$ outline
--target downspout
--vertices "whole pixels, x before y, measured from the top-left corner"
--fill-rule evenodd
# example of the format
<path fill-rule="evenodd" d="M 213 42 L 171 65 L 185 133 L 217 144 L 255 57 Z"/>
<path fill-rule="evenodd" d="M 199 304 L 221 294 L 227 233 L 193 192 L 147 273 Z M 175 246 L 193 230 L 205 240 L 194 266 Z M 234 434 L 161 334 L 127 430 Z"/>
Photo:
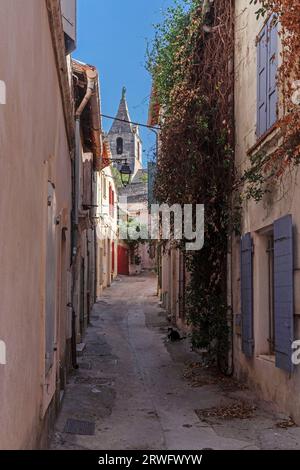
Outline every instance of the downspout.
<path fill-rule="evenodd" d="M 233 287 L 233 282 L 234 276 L 233 269 L 233 265 L 234 235 L 232 232 L 228 238 L 227 269 L 227 305 L 228 303 L 227 321 L 229 336 L 228 360 L 227 375 L 231 377 L 234 373 L 234 310 Z M 232 120 L 233 126 L 232 145 L 235 149 L 235 86 L 234 78 L 235 62 L 234 46 L 233 45 L 232 56 L 232 62 L 229 68 L 231 72 L 233 92 L 232 95 L 232 103 L 228 103 L 232 105 Z M 231 5 L 231 13 L 234 19 L 235 11 L 235 2 L 232 0 Z M 232 28 L 232 44 L 235 45 L 235 37 L 234 22 Z M 235 157 L 233 163 L 235 166 Z"/>
<path fill-rule="evenodd" d="M 228 354 L 226 376 L 232 376 L 234 371 L 233 356 L 233 330 L 234 326 L 233 321 L 233 297 L 232 278 L 233 280 L 232 271 L 232 259 L 233 243 L 232 234 L 228 238 L 227 261 L 227 316 L 228 338 Z"/>
<path fill-rule="evenodd" d="M 99 213 L 98 212 L 99 209 L 98 204 L 98 191 L 99 173 L 102 169 L 103 144 L 102 135 L 102 125 L 100 113 L 101 113 L 100 92 L 98 79 L 96 82 L 96 92 L 93 96 L 91 103 L 92 131 L 91 129 L 93 148 L 93 175 L 92 182 L 93 180 L 92 189 L 92 223 L 93 231 L 94 253 L 94 264 L 93 262 L 94 269 L 93 273 L 94 289 L 94 303 L 96 303 L 97 297 L 97 287 L 98 265 L 98 243 L 97 230 Z"/>
<path fill-rule="evenodd" d="M 78 368 L 76 350 L 76 344 L 77 340 L 76 333 L 76 312 L 74 304 L 75 290 L 76 268 L 77 245 L 78 241 L 78 231 L 80 208 L 80 187 L 81 167 L 80 163 L 81 155 L 81 149 L 80 142 L 81 144 L 80 131 L 80 121 L 81 115 L 92 96 L 94 91 L 97 77 L 97 72 L 91 69 L 86 69 L 87 83 L 87 88 L 86 93 L 81 103 L 75 113 L 75 151 L 74 174 L 74 217 L 72 258 L 73 272 L 72 295 L 72 302 L 73 306 L 72 311 L 72 364 L 75 369 Z"/>

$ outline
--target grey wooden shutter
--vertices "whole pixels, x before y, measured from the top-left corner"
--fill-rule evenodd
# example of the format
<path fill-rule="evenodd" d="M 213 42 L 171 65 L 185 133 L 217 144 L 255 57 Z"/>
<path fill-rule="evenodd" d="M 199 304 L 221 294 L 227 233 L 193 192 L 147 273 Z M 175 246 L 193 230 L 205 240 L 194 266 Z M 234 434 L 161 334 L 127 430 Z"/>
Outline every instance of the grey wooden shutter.
<path fill-rule="evenodd" d="M 259 137 L 265 133 L 267 129 L 267 55 L 268 51 L 267 44 L 268 40 L 267 35 L 267 24 L 261 32 L 258 39 L 257 50 L 257 136 Z"/>
<path fill-rule="evenodd" d="M 77 0 L 61 0 L 61 7 L 63 27 L 66 39 L 67 39 L 66 44 L 66 50 L 68 54 L 72 52 L 76 48 L 77 34 L 77 29 L 76 31 L 77 25 Z"/>
<path fill-rule="evenodd" d="M 267 45 L 268 51 L 268 60 L 267 64 L 268 68 L 267 77 L 268 84 L 267 97 L 267 129 L 273 126 L 277 120 L 277 103 L 278 99 L 277 84 L 278 56 L 278 24 L 274 15 L 272 15 L 268 22 L 268 41 Z"/>
<path fill-rule="evenodd" d="M 92 161 L 90 160 L 85 160 L 83 163 L 83 202 L 82 200 L 83 205 L 88 207 L 92 206 Z"/>
<path fill-rule="evenodd" d="M 276 367 L 284 370 L 288 372 L 292 372 L 293 366 L 291 358 L 292 354 L 292 343 L 294 339 L 294 291 L 293 268 L 293 235 L 292 216 L 288 215 L 274 222 L 274 305 L 275 327 L 275 343 Z"/>
<path fill-rule="evenodd" d="M 253 356 L 254 343 L 253 326 L 253 244 L 251 234 L 248 233 L 242 237 L 241 242 L 241 303 L 242 325 L 242 351 L 248 358 Z"/>

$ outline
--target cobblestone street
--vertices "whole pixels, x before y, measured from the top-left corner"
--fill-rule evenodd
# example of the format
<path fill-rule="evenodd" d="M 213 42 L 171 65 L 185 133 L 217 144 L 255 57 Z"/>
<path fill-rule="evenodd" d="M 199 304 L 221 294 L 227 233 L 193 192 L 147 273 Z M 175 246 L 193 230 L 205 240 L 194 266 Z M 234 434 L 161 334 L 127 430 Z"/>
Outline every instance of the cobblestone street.
<path fill-rule="evenodd" d="M 79 359 L 79 369 L 70 379 L 52 442 L 52 449 L 74 449 L 123 450 L 130 449 L 143 450 L 160 449 L 299 449 L 300 428 L 291 425 L 287 417 L 275 411 L 270 404 L 257 402 L 254 395 L 244 388 L 237 386 L 234 380 L 220 377 L 205 370 L 198 372 L 199 355 L 190 351 L 189 339 L 172 344 L 166 340 L 168 324 L 165 313 L 158 305 L 158 300 L 155 294 L 156 280 L 154 276 L 141 276 L 133 278 L 122 277 L 117 280 L 95 307 L 86 338 L 86 345 Z M 83 435 L 64 432 L 69 418 L 90 423 L 95 429 L 94 435 Z M 245 417 L 232 418 L 236 414 Z"/>

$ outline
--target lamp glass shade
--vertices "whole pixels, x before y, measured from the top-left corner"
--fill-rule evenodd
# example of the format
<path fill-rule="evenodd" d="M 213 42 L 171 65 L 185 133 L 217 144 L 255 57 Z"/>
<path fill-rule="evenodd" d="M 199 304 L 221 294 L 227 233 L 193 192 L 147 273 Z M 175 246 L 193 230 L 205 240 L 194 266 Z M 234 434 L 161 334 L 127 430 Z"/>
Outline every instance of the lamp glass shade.
<path fill-rule="evenodd" d="M 121 179 L 123 187 L 129 186 L 132 173 L 130 167 L 127 163 L 124 163 L 120 169 Z"/>

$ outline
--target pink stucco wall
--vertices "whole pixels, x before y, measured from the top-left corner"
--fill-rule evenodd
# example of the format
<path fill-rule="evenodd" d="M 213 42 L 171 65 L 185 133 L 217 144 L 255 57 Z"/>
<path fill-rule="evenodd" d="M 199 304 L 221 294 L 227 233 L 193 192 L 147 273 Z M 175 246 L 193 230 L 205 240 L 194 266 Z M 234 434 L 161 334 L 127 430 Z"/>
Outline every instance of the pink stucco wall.
<path fill-rule="evenodd" d="M 36 447 L 43 416 L 54 392 L 53 383 L 56 374 L 51 378 L 50 391 L 45 397 L 44 353 L 46 228 L 47 220 L 47 190 L 48 178 L 55 186 L 58 216 L 64 209 L 66 216 L 66 259 L 69 260 L 69 216 L 71 209 L 71 163 L 64 121 L 61 97 L 45 1 L 37 0 L 1 0 L 0 5 L 0 79 L 5 81 L 7 89 L 7 104 L 0 106 L 0 260 L 0 279 L 1 293 L 0 316 L 0 339 L 7 343 L 7 364 L 0 367 L 0 449 L 20 449 Z M 57 267 L 60 265 L 60 252 L 61 226 L 57 227 Z M 65 323 L 57 321 L 56 328 Z M 55 357 L 55 364 L 58 360 L 59 350 Z M 60 295 L 57 288 L 57 304 Z M 60 331 L 59 336 L 64 338 L 64 333 Z"/>

